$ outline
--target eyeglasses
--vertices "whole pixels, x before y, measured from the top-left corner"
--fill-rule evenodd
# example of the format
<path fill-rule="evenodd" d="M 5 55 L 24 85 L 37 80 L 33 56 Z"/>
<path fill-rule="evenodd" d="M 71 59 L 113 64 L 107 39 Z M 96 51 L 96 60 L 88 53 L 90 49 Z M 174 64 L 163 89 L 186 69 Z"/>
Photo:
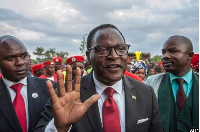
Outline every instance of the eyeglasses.
<path fill-rule="evenodd" d="M 110 55 L 112 47 L 113 48 L 114 48 L 116 54 L 120 56 L 126 55 L 128 52 L 130 45 L 126 44 L 119 44 L 121 45 L 111 46 L 98 46 L 91 48 L 87 49 L 89 50 L 93 50 L 98 54 L 96 55 L 101 56 L 108 57 L 106 56 Z"/>

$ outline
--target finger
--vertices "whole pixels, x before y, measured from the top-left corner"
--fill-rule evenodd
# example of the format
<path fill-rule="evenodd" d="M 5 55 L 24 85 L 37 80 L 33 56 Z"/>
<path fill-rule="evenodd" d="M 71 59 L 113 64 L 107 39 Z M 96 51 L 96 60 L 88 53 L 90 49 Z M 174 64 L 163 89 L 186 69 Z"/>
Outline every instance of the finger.
<path fill-rule="evenodd" d="M 75 73 L 75 78 L 73 87 L 75 91 L 80 92 L 80 88 L 81 76 L 81 69 L 78 67 L 77 66 Z"/>
<path fill-rule="evenodd" d="M 65 88 L 67 92 L 71 92 L 72 90 L 72 69 L 70 65 L 66 65 L 66 73 L 65 84 Z"/>
<path fill-rule="evenodd" d="M 59 99 L 54 89 L 51 81 L 50 80 L 46 81 L 46 82 L 50 96 L 52 103 L 53 104 L 55 104 L 58 100 Z"/>
<path fill-rule="evenodd" d="M 66 93 L 65 86 L 64 88 L 64 83 L 61 70 L 59 70 L 56 72 L 57 76 L 57 81 L 58 89 L 58 93 L 60 97 L 64 96 Z"/>
<path fill-rule="evenodd" d="M 91 106 L 93 104 L 100 98 L 100 95 L 98 94 L 94 94 L 96 95 L 93 95 L 89 98 L 83 103 L 85 111 L 86 112 Z"/>

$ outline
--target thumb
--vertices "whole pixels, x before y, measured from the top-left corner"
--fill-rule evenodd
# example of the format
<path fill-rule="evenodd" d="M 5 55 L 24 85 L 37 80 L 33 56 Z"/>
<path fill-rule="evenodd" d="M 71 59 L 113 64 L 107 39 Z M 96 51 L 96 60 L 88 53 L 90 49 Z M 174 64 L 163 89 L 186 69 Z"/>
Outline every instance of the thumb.
<path fill-rule="evenodd" d="M 91 105 L 95 103 L 100 97 L 100 95 L 99 94 L 95 94 L 93 95 L 89 98 L 83 103 L 85 112 L 91 107 Z"/>

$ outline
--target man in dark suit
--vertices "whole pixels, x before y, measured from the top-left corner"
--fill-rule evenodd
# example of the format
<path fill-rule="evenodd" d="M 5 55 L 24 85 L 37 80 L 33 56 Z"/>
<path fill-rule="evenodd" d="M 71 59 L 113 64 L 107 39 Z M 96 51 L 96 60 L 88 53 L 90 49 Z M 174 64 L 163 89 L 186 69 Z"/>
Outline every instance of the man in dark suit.
<path fill-rule="evenodd" d="M 27 75 L 28 70 L 29 66 L 29 56 L 26 48 L 22 42 L 18 39 L 12 36 L 7 35 L 0 37 L 0 67 L 3 76 L 0 80 L 0 132 L 19 132 L 24 131 L 22 132 L 32 131 L 37 124 L 39 120 L 40 113 L 44 110 L 44 106 L 47 101 L 49 97 L 49 93 L 46 86 L 46 80 L 32 77 Z M 18 94 L 14 89 L 13 86 L 18 84 L 22 84 Z M 55 83 L 52 84 L 56 87 Z M 22 111 L 23 108 L 23 113 Z"/>
<path fill-rule="evenodd" d="M 127 56 L 129 45 L 125 44 L 125 40 L 121 32 L 114 26 L 109 24 L 105 24 L 97 27 L 89 33 L 87 43 L 87 50 L 86 54 L 88 59 L 92 64 L 93 70 L 91 73 L 81 78 L 81 72 L 79 68 L 76 69 L 76 75 L 73 86 L 72 83 L 72 76 L 71 78 L 72 70 L 68 64 L 66 69 L 67 73 L 65 85 L 63 83 L 60 70 L 58 73 L 58 97 L 56 94 L 50 82 L 47 83 L 51 97 L 52 103 L 48 102 L 46 106 L 46 111 L 42 113 L 42 116 L 35 130 L 36 131 L 52 131 L 56 129 L 59 131 L 65 131 L 69 130 L 73 132 L 140 132 L 162 132 L 162 127 L 159 115 L 157 102 L 152 88 L 144 84 L 129 77 L 123 75 L 126 69 L 127 64 Z M 53 114 L 51 110 L 51 106 L 53 110 Z"/>

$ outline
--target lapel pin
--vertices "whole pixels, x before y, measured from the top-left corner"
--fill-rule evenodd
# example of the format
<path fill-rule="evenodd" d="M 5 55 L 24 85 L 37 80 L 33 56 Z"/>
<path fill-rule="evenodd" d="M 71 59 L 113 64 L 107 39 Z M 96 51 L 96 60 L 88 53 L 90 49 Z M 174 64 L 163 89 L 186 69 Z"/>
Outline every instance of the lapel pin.
<path fill-rule="evenodd" d="M 133 96 L 131 93 L 132 99 L 136 100 L 136 96 Z"/>
<path fill-rule="evenodd" d="M 33 93 L 32 96 L 33 98 L 37 98 L 38 96 L 38 94 L 37 93 Z"/>

